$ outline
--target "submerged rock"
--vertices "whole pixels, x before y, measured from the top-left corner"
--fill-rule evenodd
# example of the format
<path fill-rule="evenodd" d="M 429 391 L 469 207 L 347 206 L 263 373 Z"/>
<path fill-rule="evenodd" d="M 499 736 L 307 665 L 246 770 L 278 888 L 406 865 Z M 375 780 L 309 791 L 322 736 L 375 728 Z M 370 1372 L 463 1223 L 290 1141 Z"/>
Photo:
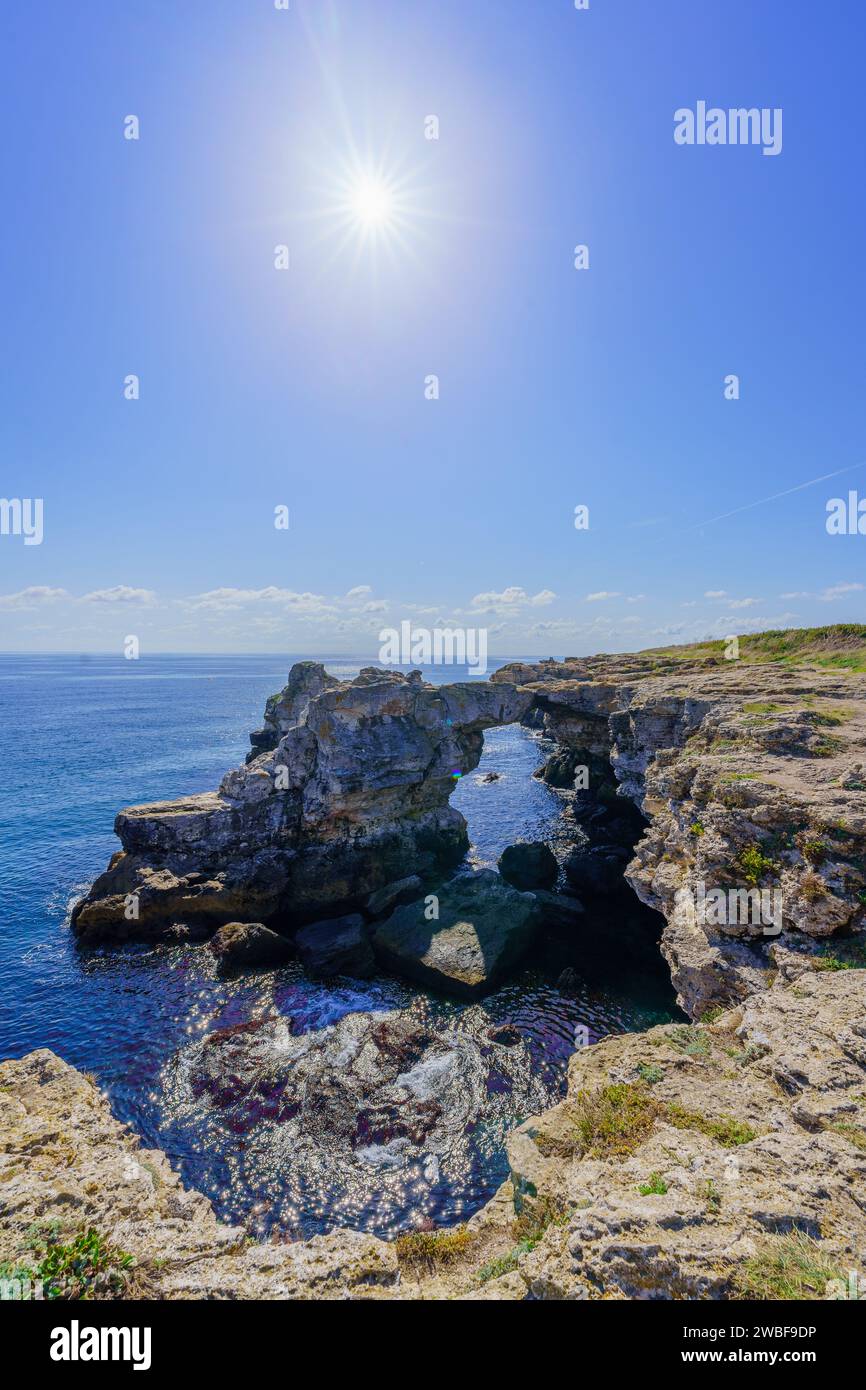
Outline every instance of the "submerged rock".
<path fill-rule="evenodd" d="M 374 929 L 373 944 L 378 960 L 390 970 L 459 997 L 474 997 L 492 986 L 519 961 L 533 941 L 537 926 L 537 907 L 532 894 L 518 892 L 493 871 L 483 870 L 453 879 L 438 891 L 438 918 L 429 920 L 426 900 L 401 907 Z"/>
<path fill-rule="evenodd" d="M 556 880 L 558 873 L 558 866 L 555 857 L 547 844 L 540 841 L 517 843 L 506 848 L 498 861 L 499 872 L 504 879 L 519 891 L 525 891 L 538 888 L 549 888 Z"/>
<path fill-rule="evenodd" d="M 271 1216 L 291 1228 L 295 1208 L 328 1200 L 335 1219 L 363 1211 L 372 1222 L 380 1200 L 384 1227 L 404 1208 L 423 1210 L 421 1194 L 451 1180 L 466 1185 L 477 1143 L 500 1130 L 500 1142 L 511 1123 L 545 1093 L 540 1080 L 532 1075 L 528 1050 L 520 1036 L 496 1048 L 464 1029 L 437 1032 L 419 1012 L 350 1013 L 330 1027 L 298 1035 L 284 1017 L 218 1031 L 182 1050 L 165 1071 L 167 1102 L 174 1125 L 207 1132 L 214 1150 L 247 1188 L 274 1187 L 274 1173 L 281 1174 Z"/>
<path fill-rule="evenodd" d="M 366 926 L 362 917 L 358 914 L 307 925 L 298 932 L 295 942 L 301 960 L 307 972 L 314 978 L 329 978 L 340 974 L 366 979 L 374 973 L 375 961 Z"/>
<path fill-rule="evenodd" d="M 260 923 L 245 923 L 236 922 L 226 924 L 219 929 L 210 940 L 209 948 L 223 969 L 248 966 L 280 964 L 293 955 L 291 942 Z"/>

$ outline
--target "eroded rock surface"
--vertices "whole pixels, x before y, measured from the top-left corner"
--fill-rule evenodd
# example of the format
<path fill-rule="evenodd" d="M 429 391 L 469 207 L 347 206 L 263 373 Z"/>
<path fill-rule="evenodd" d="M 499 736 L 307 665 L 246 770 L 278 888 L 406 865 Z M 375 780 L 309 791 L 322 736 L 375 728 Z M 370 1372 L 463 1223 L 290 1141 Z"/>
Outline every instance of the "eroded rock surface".
<path fill-rule="evenodd" d="M 170 802 L 126 808 L 117 815 L 115 829 L 123 848 L 73 913 L 73 929 L 87 942 L 165 935 L 171 923 L 250 920 L 302 922 L 359 910 L 373 893 L 404 877 L 437 872 L 458 862 L 468 846 L 464 817 L 448 804 L 455 769 L 464 774 L 478 765 L 484 728 L 517 720 L 532 706 L 532 693 L 481 681 L 432 687 L 416 673 L 407 676 L 367 667 L 353 682 L 337 682 L 316 662 L 295 665 L 284 691 L 268 700 L 264 728 L 254 734 L 252 760 L 225 775 L 219 790 Z"/>
<path fill-rule="evenodd" d="M 279 1229 L 291 1231 L 310 1193 L 328 1194 L 329 1215 L 335 1223 L 355 1219 L 388 1229 L 405 1206 L 420 1202 L 421 1189 L 467 1182 L 479 1134 L 499 1132 L 501 1143 L 515 1119 L 535 1109 L 546 1094 L 540 1080 L 533 1075 L 528 1050 L 519 1033 L 506 1043 L 461 1029 L 438 1031 L 411 1010 L 349 1014 L 327 1028 L 295 1035 L 289 1019 L 262 1020 L 214 1032 L 179 1052 L 163 1073 L 168 1113 L 179 1130 L 204 1137 L 218 1161 L 233 1171 L 244 1190 L 262 1191 L 273 1173 L 280 1173 L 279 1195 L 274 1197 L 267 1216 Z"/>
<path fill-rule="evenodd" d="M 226 775 L 218 792 L 120 812 L 115 827 L 124 847 L 74 912 L 74 928 L 86 942 L 204 930 L 233 919 L 286 926 L 353 911 L 382 912 L 381 889 L 411 876 L 411 891 L 461 858 L 467 844 L 464 819 L 447 804 L 454 776 L 478 766 L 484 728 L 519 720 L 542 725 L 559 746 L 551 779 L 558 783 L 585 767 L 590 783 L 574 795 L 575 849 L 566 870 L 576 892 L 604 893 L 624 875 L 641 899 L 666 917 L 662 944 L 682 1006 L 695 1017 L 763 989 L 772 971 L 768 947 L 778 938 L 814 942 L 861 931 L 866 904 L 866 680 L 850 673 L 716 662 L 639 655 L 508 665 L 487 681 L 431 687 L 416 672 L 408 677 L 370 668 L 350 682 L 335 681 L 315 662 L 294 666 L 285 690 L 268 701 L 264 729 L 254 734 L 251 761 Z M 702 892 L 767 892 L 769 900 L 719 921 L 698 914 Z"/>
<path fill-rule="evenodd" d="M 370 1297 L 397 1283 L 399 1274 L 394 1248 L 370 1235 L 345 1230 L 293 1244 L 253 1244 L 243 1229 L 219 1224 L 207 1199 L 183 1187 L 163 1152 L 144 1149 L 136 1138 L 113 1118 L 107 1100 L 88 1079 L 45 1049 L 21 1059 L 0 1064 L 0 1260 L 25 1269 L 34 1263 L 33 1242 L 40 1232 L 53 1229 L 61 1242 L 93 1227 L 106 1242 L 134 1257 L 133 1276 L 149 1297 L 177 1299 L 338 1299 Z"/>
<path fill-rule="evenodd" d="M 519 961 L 531 945 L 540 918 L 534 894 L 518 892 L 493 871 L 485 870 L 456 877 L 436 894 L 434 908 L 422 900 L 399 907 L 386 919 L 376 924 L 372 942 L 377 956 L 386 968 L 427 985 L 461 997 L 474 997 L 501 980 Z"/>

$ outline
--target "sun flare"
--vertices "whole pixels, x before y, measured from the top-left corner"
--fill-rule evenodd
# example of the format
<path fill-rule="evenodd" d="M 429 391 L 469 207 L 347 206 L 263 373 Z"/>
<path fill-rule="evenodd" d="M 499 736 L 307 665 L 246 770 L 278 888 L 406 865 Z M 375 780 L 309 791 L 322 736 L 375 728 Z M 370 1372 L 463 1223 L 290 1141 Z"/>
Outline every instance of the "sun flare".
<path fill-rule="evenodd" d="M 350 202 L 353 215 L 361 227 L 370 230 L 387 228 L 393 221 L 395 210 L 393 194 L 384 181 L 373 178 L 361 178 L 351 191 Z"/>

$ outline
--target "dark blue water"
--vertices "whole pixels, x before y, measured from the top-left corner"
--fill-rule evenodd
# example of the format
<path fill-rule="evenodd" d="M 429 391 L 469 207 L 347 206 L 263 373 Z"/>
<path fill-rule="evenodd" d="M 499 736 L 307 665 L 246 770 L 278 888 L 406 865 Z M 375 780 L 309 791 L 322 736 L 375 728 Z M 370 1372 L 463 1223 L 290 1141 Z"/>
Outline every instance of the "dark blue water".
<path fill-rule="evenodd" d="M 175 797 L 215 787 L 226 769 L 243 761 L 251 729 L 260 725 L 266 697 L 285 683 L 292 657 L 166 656 L 127 661 L 120 657 L 0 656 L 0 719 L 5 747 L 0 808 L 0 1057 L 18 1056 L 42 1046 L 96 1076 L 120 1118 L 130 1122 L 150 1145 L 165 1148 L 187 1181 L 208 1193 L 224 1216 L 244 1221 L 262 1196 L 249 1177 L 196 1132 L 195 1117 L 178 1117 L 163 1080 L 167 1065 L 177 1053 L 209 1030 L 274 1014 L 291 1013 L 295 1029 L 319 1029 L 353 1010 L 400 1008 L 426 1010 L 439 1026 L 473 1028 L 477 1015 L 467 1006 L 432 1000 L 397 982 L 312 984 L 295 965 L 225 981 L 216 976 L 209 952 L 196 946 L 140 946 L 95 953 L 79 949 L 67 928 L 70 906 L 118 847 L 111 823 L 122 805 Z M 589 982 L 568 998 L 555 989 L 555 973 L 536 965 L 484 1002 L 485 1020 L 516 1022 L 550 1103 L 561 1093 L 576 1024 L 587 1024 L 593 1039 L 605 1033 L 644 1027 L 672 1015 L 672 994 L 663 977 L 602 986 Z M 530 777 L 543 755 L 538 736 L 513 726 L 488 732 L 481 767 L 458 782 L 452 799 L 468 819 L 475 862 L 492 864 L 506 845 L 521 837 L 555 840 L 562 832 L 562 797 Z M 410 1209 L 382 1187 L 340 1220 L 389 1232 L 423 1215 L 445 1222 L 478 1207 L 505 1176 L 501 1142 L 506 1127 L 523 1117 L 506 1114 L 463 1182 L 415 1195 Z M 325 1186 L 292 1216 L 292 1234 L 327 1229 L 329 1204 L 340 1197 Z M 336 676 L 352 677 L 366 661 L 339 658 L 325 663 Z M 424 671 L 433 682 L 464 678 L 459 669 Z M 484 784 L 480 778 L 488 768 L 500 772 L 500 780 Z"/>

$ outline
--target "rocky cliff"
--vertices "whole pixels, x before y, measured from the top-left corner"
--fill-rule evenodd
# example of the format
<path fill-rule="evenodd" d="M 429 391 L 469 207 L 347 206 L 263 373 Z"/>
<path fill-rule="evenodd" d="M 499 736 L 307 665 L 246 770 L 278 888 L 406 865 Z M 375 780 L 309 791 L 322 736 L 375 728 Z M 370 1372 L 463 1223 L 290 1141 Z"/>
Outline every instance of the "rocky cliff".
<path fill-rule="evenodd" d="M 247 763 L 226 775 L 218 791 L 173 802 L 129 808 L 118 815 L 115 826 L 123 848 L 73 913 L 73 928 L 85 942 L 210 932 L 222 922 L 259 920 L 290 932 L 303 922 L 362 909 L 370 894 L 409 874 L 432 880 L 459 860 L 467 847 L 466 822 L 447 802 L 456 777 L 478 766 L 484 729 L 518 720 L 540 721 L 571 761 L 588 769 L 590 799 L 612 769 L 621 803 L 639 808 L 647 824 L 624 871 L 636 894 L 665 917 L 662 945 L 682 1006 L 695 1017 L 761 989 L 773 972 L 768 945 L 781 938 L 808 952 L 829 937 L 860 932 L 866 911 L 866 679 L 845 673 L 635 656 L 508 666 L 490 680 L 431 687 L 416 672 L 407 677 L 370 668 L 351 682 L 336 682 L 315 662 L 294 666 L 285 690 L 270 699 Z M 585 846 L 576 825 L 577 883 L 622 873 L 625 859 Z"/>
<path fill-rule="evenodd" d="M 356 907 L 403 875 L 439 876 L 464 852 L 466 827 L 447 802 L 454 774 L 477 766 L 484 728 L 517 720 L 544 727 L 559 746 L 544 774 L 557 786 L 588 770 L 574 803 L 574 877 L 601 888 L 615 875 L 665 917 L 661 946 L 690 1023 L 606 1039 L 573 1055 L 566 1099 L 514 1131 L 508 1145 L 510 1176 L 497 1197 L 460 1229 L 403 1238 L 393 1246 L 344 1230 L 291 1246 L 258 1246 L 218 1224 L 203 1197 L 183 1191 L 163 1155 L 142 1152 L 88 1081 L 44 1051 L 0 1067 L 3 1132 L 0 1257 L 22 1261 L 34 1226 L 57 1219 L 67 1231 L 93 1223 L 135 1259 L 157 1296 L 521 1299 L 839 1297 L 866 1243 L 866 983 L 863 923 L 866 900 L 866 681 L 843 672 L 646 656 L 511 665 L 486 682 L 437 687 L 370 669 L 352 682 L 336 682 L 312 662 L 294 668 L 285 691 L 270 700 L 246 765 L 228 774 L 217 793 L 121 812 L 116 823 L 123 849 L 75 912 L 75 929 L 86 942 L 214 929 L 219 922 L 263 918 L 285 932 L 306 919 Z M 583 833 L 610 794 L 634 816 L 616 854 Z"/>
<path fill-rule="evenodd" d="M 118 814 L 114 827 L 123 847 L 74 913 L 73 928 L 87 942 L 213 929 L 222 922 L 259 920 L 292 925 L 357 909 L 375 891 L 413 872 L 428 875 L 458 862 L 468 846 L 465 821 L 447 802 L 455 777 L 478 766 L 485 728 L 521 719 L 532 703 L 532 692 L 481 682 L 431 687 L 416 673 L 407 677 L 369 668 L 351 682 L 336 682 L 315 662 L 296 664 L 282 693 L 268 701 L 264 728 L 252 735 L 253 755 L 245 765 L 226 774 L 218 791 L 171 802 L 128 808 Z"/>

